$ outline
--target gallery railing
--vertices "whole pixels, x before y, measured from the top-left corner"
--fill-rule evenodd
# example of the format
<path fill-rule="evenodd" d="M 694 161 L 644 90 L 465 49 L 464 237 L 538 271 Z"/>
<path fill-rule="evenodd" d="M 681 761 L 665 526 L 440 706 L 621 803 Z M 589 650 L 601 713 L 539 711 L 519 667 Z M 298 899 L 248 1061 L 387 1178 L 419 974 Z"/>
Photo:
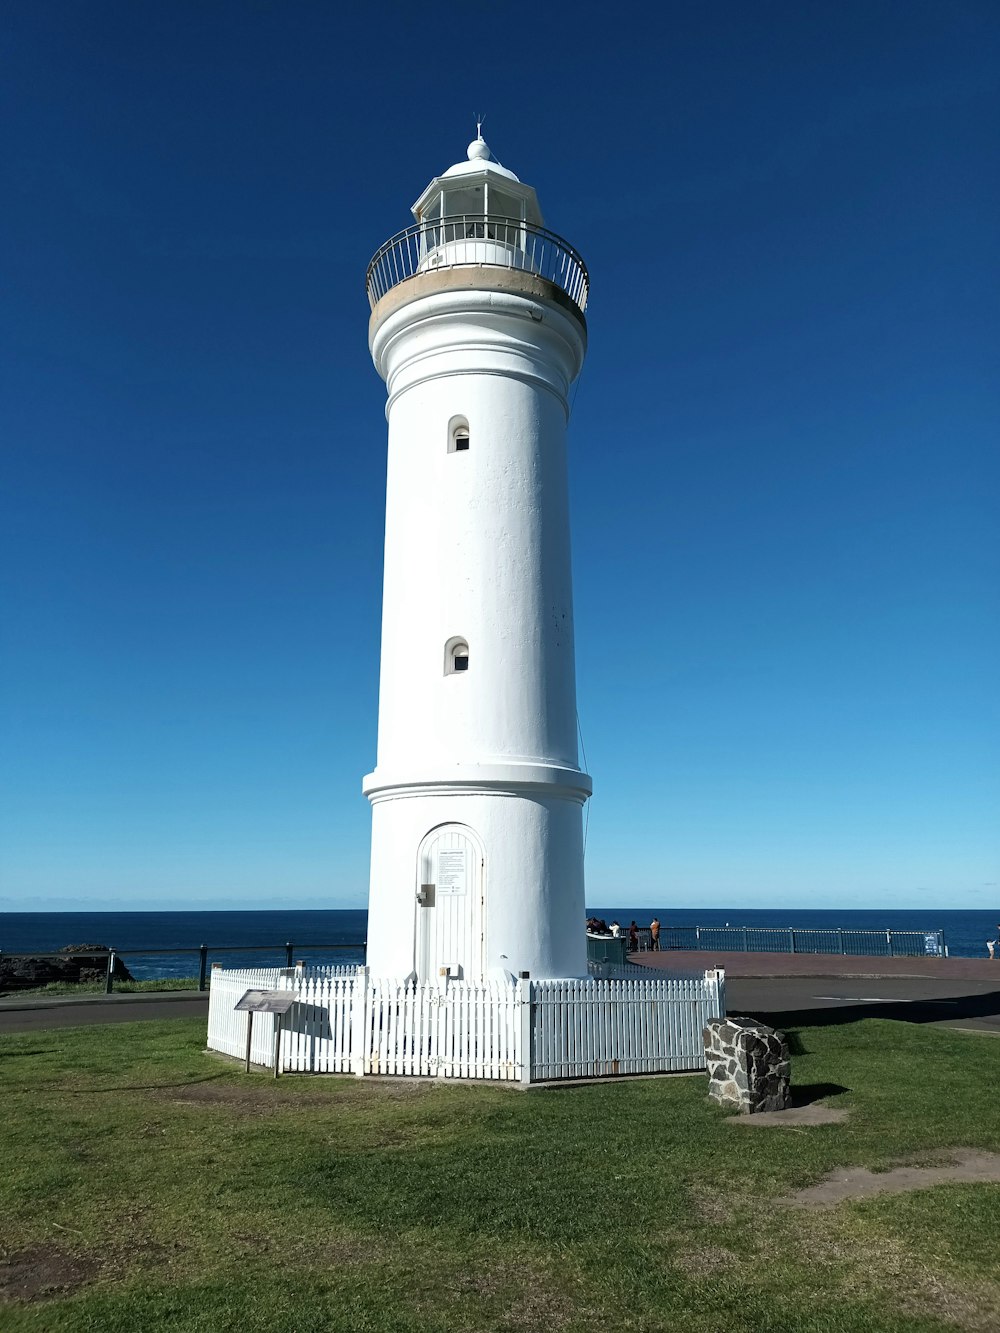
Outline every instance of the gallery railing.
<path fill-rule="evenodd" d="M 567 241 L 544 228 L 504 217 L 480 214 L 451 216 L 417 224 L 390 238 L 378 250 L 369 265 L 365 279 L 371 308 L 392 288 L 417 275 L 457 266 L 481 265 L 524 271 L 544 278 L 565 292 L 581 312 L 585 311 L 589 293 L 589 275 L 582 257 Z"/>

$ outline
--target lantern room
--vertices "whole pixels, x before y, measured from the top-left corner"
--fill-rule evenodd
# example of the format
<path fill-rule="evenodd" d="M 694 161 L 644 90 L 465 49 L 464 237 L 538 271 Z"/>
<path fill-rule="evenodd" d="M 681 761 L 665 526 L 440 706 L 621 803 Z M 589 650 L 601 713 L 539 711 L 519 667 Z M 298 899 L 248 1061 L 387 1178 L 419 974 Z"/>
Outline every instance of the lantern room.
<path fill-rule="evenodd" d="M 467 160 L 451 167 L 443 175 L 432 180 L 411 210 L 421 229 L 421 269 L 447 263 L 500 263 L 506 266 L 522 267 L 517 254 L 525 250 L 526 227 L 539 228 L 544 224 L 534 189 L 521 183 L 515 174 L 492 160 L 490 150 L 480 134 L 468 147 Z M 457 244 L 465 252 L 468 242 L 479 242 L 468 255 L 457 256 L 453 251 Z"/>
<path fill-rule="evenodd" d="M 467 158 L 433 179 L 411 209 L 417 223 L 394 235 L 379 248 L 368 267 L 366 287 L 373 312 L 389 291 L 413 278 L 449 268 L 500 268 L 530 273 L 549 282 L 566 295 L 582 316 L 586 308 L 590 280 L 584 262 L 570 244 L 545 228 L 534 188 L 521 182 L 514 173 L 492 159 L 490 150 L 480 134 L 467 148 Z"/>

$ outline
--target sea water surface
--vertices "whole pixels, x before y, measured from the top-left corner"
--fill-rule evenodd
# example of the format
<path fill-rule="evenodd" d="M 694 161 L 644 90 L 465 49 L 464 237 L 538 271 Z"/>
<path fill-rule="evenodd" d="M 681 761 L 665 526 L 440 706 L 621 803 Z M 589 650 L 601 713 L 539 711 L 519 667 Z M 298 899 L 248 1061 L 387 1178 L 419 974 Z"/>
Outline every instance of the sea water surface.
<path fill-rule="evenodd" d="M 0 913 L 0 953 L 47 952 L 78 944 L 106 946 L 118 950 L 132 975 L 139 980 L 196 976 L 201 962 L 197 953 L 173 953 L 169 951 L 210 946 L 209 963 L 231 967 L 263 967 L 284 965 L 291 945 L 293 960 L 355 965 L 364 963 L 367 922 L 367 910 L 271 910 L 243 911 L 24 913 Z"/>
<path fill-rule="evenodd" d="M 168 952 L 210 946 L 209 962 L 231 967 L 284 965 L 290 944 L 293 959 L 354 965 L 363 963 L 368 914 L 364 909 L 330 910 L 275 910 L 268 911 L 0 913 L 0 953 L 51 952 L 71 944 L 107 945 L 123 953 L 127 967 L 139 980 L 197 975 L 199 955 Z M 599 907 L 587 908 L 588 913 L 627 926 L 633 920 L 645 927 L 655 914 L 667 926 L 699 925 L 812 930 L 860 929 L 869 930 L 943 931 L 951 956 L 986 958 L 986 940 L 999 937 L 1000 911 L 909 910 L 769 909 L 674 907 Z"/>

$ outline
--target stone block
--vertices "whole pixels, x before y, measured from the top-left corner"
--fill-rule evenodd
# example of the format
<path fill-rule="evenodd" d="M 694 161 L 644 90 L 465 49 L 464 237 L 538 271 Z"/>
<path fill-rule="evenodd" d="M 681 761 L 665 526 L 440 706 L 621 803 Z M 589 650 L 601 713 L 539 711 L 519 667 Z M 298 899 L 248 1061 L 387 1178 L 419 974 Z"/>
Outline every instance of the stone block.
<path fill-rule="evenodd" d="M 789 1051 L 784 1034 L 751 1019 L 728 1018 L 709 1021 L 703 1032 L 709 1076 L 709 1096 L 723 1105 L 736 1107 L 740 1112 L 748 1114 L 785 1109 L 791 1104 Z"/>

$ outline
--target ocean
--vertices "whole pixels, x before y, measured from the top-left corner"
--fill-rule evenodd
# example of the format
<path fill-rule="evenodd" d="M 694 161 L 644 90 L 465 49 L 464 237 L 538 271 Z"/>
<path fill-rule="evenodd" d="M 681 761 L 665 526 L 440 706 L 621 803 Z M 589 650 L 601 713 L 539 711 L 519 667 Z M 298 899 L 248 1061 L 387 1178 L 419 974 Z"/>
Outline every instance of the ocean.
<path fill-rule="evenodd" d="M 51 952 L 72 944 L 106 945 L 122 952 L 128 969 L 140 980 L 197 975 L 198 955 L 169 952 L 209 945 L 209 962 L 230 967 L 283 965 L 289 943 L 294 957 L 313 962 L 363 963 L 368 911 L 352 910 L 24 913 L 0 913 L 0 953 Z M 694 925 L 806 930 L 837 929 L 942 931 L 951 956 L 986 958 L 985 940 L 999 936 L 1000 904 L 996 911 L 912 910 L 722 909 L 663 907 L 622 908 L 588 907 L 588 913 L 627 926 L 632 919 L 644 927 L 655 914 L 667 928 Z M 253 952 L 236 952 L 253 945 Z"/>
<path fill-rule="evenodd" d="M 209 964 L 218 963 L 226 967 L 261 967 L 285 964 L 288 944 L 293 945 L 293 959 L 303 956 L 308 962 L 364 963 L 367 924 L 367 910 L 244 911 L 24 913 L 0 913 L 0 953 L 49 952 L 73 944 L 103 945 L 120 951 L 131 974 L 139 980 L 197 976 L 199 956 L 168 952 L 210 946 Z M 313 945 L 338 946 L 324 950 L 304 947 Z"/>

